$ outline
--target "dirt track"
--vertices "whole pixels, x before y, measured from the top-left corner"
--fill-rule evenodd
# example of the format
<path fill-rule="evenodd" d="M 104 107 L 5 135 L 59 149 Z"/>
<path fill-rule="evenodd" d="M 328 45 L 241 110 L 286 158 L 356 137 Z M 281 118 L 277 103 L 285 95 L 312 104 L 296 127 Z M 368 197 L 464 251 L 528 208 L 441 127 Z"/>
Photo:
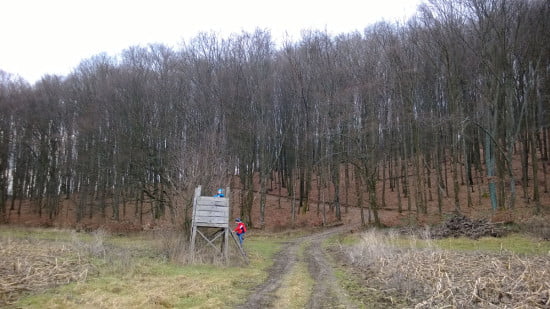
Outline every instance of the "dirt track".
<path fill-rule="evenodd" d="M 278 254 L 274 258 L 274 264 L 270 270 L 268 279 L 254 290 L 246 303 L 238 308 L 273 308 L 276 300 L 276 291 L 280 289 L 284 277 L 291 272 L 298 259 L 298 254 L 300 246 L 305 243 L 307 245 L 304 251 L 303 258 L 307 264 L 310 274 L 315 281 L 312 294 L 306 307 L 309 308 L 353 308 L 355 307 L 347 295 L 339 285 L 333 271 L 321 247 L 322 241 L 333 235 L 346 232 L 351 229 L 348 225 L 343 227 L 332 228 L 316 234 L 298 238 L 286 244 Z"/>

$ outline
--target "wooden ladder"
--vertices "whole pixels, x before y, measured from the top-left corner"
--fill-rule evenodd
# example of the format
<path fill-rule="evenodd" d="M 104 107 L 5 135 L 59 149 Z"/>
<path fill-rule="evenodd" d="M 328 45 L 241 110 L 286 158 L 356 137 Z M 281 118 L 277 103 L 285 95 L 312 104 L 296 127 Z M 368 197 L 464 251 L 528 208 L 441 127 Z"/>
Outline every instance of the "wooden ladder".
<path fill-rule="evenodd" d="M 242 247 L 237 236 L 234 232 L 230 232 L 234 241 L 242 256 L 244 261 L 247 263 L 245 264 L 249 264 L 249 260 L 246 254 L 246 253 Z"/>

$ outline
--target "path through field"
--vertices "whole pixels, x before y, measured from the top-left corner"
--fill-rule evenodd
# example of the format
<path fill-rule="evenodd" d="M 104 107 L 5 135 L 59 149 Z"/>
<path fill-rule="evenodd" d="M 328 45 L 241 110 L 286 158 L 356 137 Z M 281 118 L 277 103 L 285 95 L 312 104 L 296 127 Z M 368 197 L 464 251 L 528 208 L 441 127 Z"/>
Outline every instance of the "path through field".
<path fill-rule="evenodd" d="M 292 270 L 299 258 L 299 248 L 305 243 L 305 248 L 302 259 L 307 263 L 309 272 L 314 282 L 313 290 L 310 298 L 307 304 L 307 308 L 355 308 L 355 307 L 345 292 L 339 285 L 329 261 L 323 250 L 321 245 L 324 240 L 333 235 L 348 231 L 352 228 L 348 226 L 341 226 L 311 235 L 298 238 L 286 244 L 278 254 L 274 258 L 274 264 L 270 270 L 268 279 L 254 291 L 246 302 L 241 308 L 271 308 L 275 307 L 277 291 L 281 288 L 283 280 Z"/>

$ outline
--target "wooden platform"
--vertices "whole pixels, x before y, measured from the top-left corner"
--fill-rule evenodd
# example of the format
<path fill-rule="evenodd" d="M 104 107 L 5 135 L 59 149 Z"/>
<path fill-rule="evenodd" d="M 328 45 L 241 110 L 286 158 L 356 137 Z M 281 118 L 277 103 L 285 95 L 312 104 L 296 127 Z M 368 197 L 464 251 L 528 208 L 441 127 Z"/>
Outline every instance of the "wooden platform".
<path fill-rule="evenodd" d="M 192 259 L 194 260 L 196 241 L 196 235 L 198 234 L 211 246 L 222 254 L 226 262 L 228 261 L 229 236 L 231 235 L 245 261 L 248 263 L 248 259 L 243 249 L 230 228 L 230 193 L 229 188 L 226 188 L 224 197 L 201 196 L 201 186 L 198 186 L 195 190 L 193 205 L 192 226 L 190 246 L 190 250 L 192 254 Z M 207 235 L 203 230 L 207 228 L 219 228 L 220 230 L 212 235 Z M 215 243 L 220 238 L 221 244 L 218 248 Z"/>

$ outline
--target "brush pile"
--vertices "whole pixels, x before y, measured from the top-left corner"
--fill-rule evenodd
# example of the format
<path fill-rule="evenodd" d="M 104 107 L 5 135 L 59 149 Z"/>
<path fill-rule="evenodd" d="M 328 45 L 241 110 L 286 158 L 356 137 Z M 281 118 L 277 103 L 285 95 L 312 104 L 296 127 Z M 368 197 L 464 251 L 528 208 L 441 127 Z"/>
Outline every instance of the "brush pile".
<path fill-rule="evenodd" d="M 430 238 L 435 239 L 439 239 L 451 237 L 465 237 L 473 239 L 478 239 L 482 237 L 501 237 L 505 235 L 505 230 L 497 225 L 488 221 L 487 219 L 475 219 L 473 220 L 461 214 L 455 214 L 443 223 L 440 225 L 430 230 Z"/>

